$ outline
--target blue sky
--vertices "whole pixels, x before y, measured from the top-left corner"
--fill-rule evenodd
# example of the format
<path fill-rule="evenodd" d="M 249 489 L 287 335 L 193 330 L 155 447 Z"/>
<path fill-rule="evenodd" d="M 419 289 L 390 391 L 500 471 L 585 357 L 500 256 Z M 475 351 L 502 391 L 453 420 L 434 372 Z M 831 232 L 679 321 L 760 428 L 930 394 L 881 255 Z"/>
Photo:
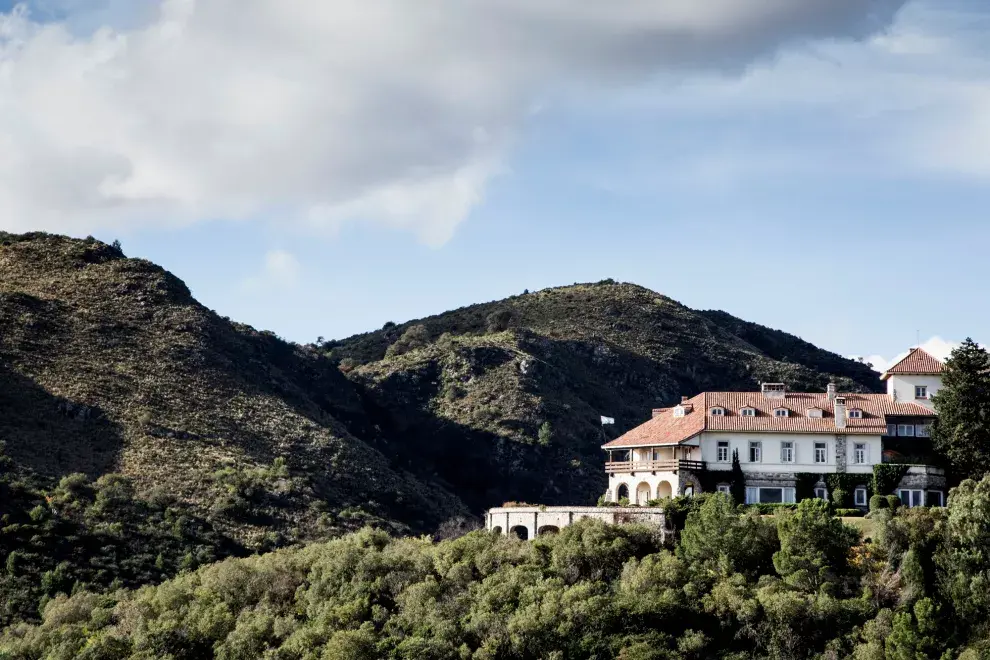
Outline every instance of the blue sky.
<path fill-rule="evenodd" d="M 908 2 L 877 25 L 865 24 L 902 3 L 821 2 L 819 14 L 777 16 L 754 0 L 752 14 L 684 17 L 686 4 L 629 2 L 631 16 L 613 15 L 621 43 L 591 28 L 603 19 L 570 10 L 585 3 L 547 2 L 563 13 L 536 16 L 518 7 L 492 16 L 453 12 L 452 26 L 506 25 L 505 34 L 545 33 L 540 43 L 487 44 L 482 32 L 459 41 L 383 1 L 381 10 L 398 12 L 392 32 L 350 0 L 336 0 L 307 23 L 381 28 L 346 47 L 358 66 L 334 52 L 287 51 L 285 43 L 322 43 L 323 34 L 253 0 L 236 21 L 231 0 L 173 0 L 160 16 L 157 2 L 52 2 L 0 24 L 0 93 L 0 141 L 8 140 L 8 189 L 0 189 L 0 229 L 42 229 L 121 240 L 128 255 L 154 260 L 183 278 L 202 302 L 220 313 L 298 341 L 337 337 L 531 289 L 608 278 L 636 282 L 697 308 L 714 308 L 790 332 L 841 354 L 893 357 L 920 338 L 986 339 L 990 184 L 990 13 L 980 2 Z M 625 47 L 637 39 L 674 44 L 646 53 Z M 255 52 L 286 65 L 256 74 Z M 303 12 L 304 1 L 281 4 Z M 872 16 L 854 15 L 867 3 Z"/>

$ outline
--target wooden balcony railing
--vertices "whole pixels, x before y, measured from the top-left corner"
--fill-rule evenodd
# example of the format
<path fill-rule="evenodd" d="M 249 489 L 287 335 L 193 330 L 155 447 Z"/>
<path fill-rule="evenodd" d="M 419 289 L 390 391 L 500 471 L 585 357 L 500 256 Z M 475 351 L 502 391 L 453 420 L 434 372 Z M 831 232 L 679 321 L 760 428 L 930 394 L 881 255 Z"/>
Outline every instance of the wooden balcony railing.
<path fill-rule="evenodd" d="M 636 472 L 648 471 L 652 472 L 657 471 L 676 472 L 680 470 L 706 470 L 706 465 L 705 461 L 681 460 L 654 460 L 640 461 L 606 462 L 606 473 L 613 473 Z"/>

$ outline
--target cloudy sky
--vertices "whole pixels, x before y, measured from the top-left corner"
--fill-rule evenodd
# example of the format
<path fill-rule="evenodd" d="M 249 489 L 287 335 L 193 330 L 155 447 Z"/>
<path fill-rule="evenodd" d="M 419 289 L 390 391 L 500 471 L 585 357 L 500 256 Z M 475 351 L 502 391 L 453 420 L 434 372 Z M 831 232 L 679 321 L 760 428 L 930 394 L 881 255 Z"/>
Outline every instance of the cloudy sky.
<path fill-rule="evenodd" d="M 476 302 L 555 285 L 612 278 L 640 283 L 697 308 L 715 308 L 794 333 L 825 348 L 881 362 L 920 340 L 937 349 L 968 335 L 984 341 L 990 314 L 985 284 L 990 278 L 990 7 L 981 0 L 421 0 L 41 0 L 22 5 L 0 0 L 0 229 L 43 230 L 121 240 L 127 253 L 157 261 L 183 278 L 201 301 L 221 313 L 300 341 L 338 337 Z"/>

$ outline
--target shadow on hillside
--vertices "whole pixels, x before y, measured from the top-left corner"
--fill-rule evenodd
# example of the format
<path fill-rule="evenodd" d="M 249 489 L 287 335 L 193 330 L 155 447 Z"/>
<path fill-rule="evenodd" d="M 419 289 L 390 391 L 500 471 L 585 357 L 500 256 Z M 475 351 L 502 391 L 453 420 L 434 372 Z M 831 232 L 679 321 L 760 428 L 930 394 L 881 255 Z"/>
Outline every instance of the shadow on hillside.
<path fill-rule="evenodd" d="M 42 475 L 56 477 L 78 472 L 96 476 L 113 470 L 123 445 L 122 433 L 117 425 L 105 419 L 100 410 L 54 396 L 32 380 L 15 371 L 6 365 L 0 363 L 0 438 L 6 445 L 5 453 L 18 463 Z"/>

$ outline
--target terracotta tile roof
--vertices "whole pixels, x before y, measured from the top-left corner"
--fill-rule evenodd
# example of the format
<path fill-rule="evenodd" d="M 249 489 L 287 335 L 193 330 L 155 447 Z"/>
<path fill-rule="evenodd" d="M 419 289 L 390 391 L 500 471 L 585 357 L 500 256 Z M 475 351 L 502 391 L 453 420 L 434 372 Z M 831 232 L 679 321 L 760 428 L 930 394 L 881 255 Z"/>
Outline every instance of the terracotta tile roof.
<path fill-rule="evenodd" d="M 920 348 L 913 348 L 907 356 L 891 367 L 882 375 L 881 379 L 887 379 L 891 374 L 936 375 L 941 374 L 944 370 L 944 366 L 942 362 Z"/>
<path fill-rule="evenodd" d="M 689 400 L 694 410 L 681 417 L 674 417 L 674 407 L 654 412 L 655 417 L 603 446 L 609 448 L 679 444 L 705 431 L 821 433 L 863 435 L 886 435 L 887 416 L 910 416 L 932 419 L 936 414 L 924 406 L 914 403 L 897 403 L 888 394 L 837 394 L 846 400 L 846 409 L 858 409 L 862 411 L 862 418 L 846 419 L 846 427 L 840 430 L 835 426 L 834 403 L 826 393 L 787 393 L 785 397 L 769 397 L 761 392 L 705 392 Z M 789 409 L 788 417 L 776 417 L 772 411 L 780 406 Z M 756 410 L 756 416 L 742 416 L 738 411 L 748 406 Z M 813 408 L 823 410 L 822 417 L 809 417 L 807 411 Z M 715 407 L 725 408 L 725 415 L 711 415 L 709 411 Z"/>

